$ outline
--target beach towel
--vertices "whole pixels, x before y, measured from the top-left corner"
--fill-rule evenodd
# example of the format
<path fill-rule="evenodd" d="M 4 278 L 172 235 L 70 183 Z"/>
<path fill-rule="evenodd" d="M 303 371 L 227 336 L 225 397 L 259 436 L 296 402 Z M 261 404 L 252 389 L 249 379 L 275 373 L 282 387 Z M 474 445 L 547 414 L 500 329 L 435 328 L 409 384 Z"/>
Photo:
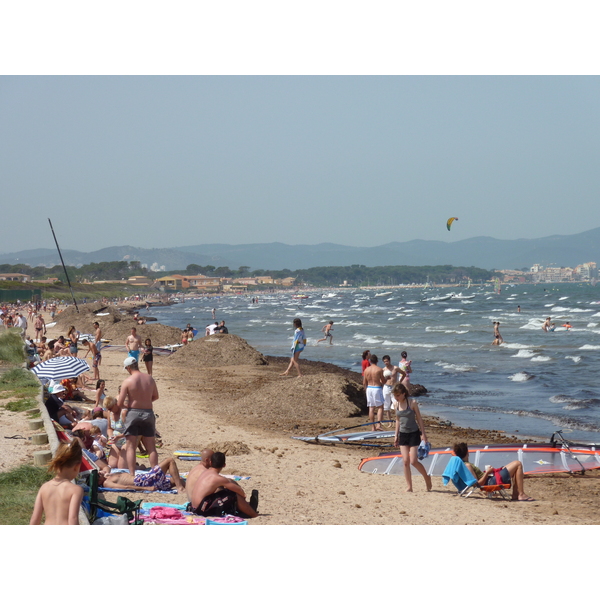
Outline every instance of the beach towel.
<path fill-rule="evenodd" d="M 461 492 L 470 486 L 477 484 L 477 480 L 473 476 L 464 463 L 459 457 L 453 456 L 450 460 L 443 473 L 442 477 L 444 485 L 447 486 L 451 480 L 459 492 Z"/>
<path fill-rule="evenodd" d="M 181 511 L 185 511 L 189 503 L 182 504 L 160 503 L 146 502 L 141 503 L 141 510 L 149 513 L 152 508 L 157 507 L 164 507 L 173 508 L 177 509 Z"/>

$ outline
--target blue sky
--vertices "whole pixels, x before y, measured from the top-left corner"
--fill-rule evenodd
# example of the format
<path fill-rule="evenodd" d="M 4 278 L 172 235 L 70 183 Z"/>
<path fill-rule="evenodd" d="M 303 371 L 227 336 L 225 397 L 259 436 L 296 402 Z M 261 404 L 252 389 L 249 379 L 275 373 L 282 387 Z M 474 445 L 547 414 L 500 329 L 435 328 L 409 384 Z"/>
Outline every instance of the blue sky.
<path fill-rule="evenodd" d="M 51 218 L 62 247 L 88 251 L 114 245 L 166 247 L 206 243 L 282 242 L 292 244 L 330 242 L 355 246 L 372 246 L 415 238 L 451 241 L 485 235 L 505 239 L 576 233 L 600 226 L 600 174 L 598 168 L 600 79 L 595 76 L 359 76 L 50 76 L 0 76 L 0 201 L 4 213 L 0 252 L 53 246 L 46 217 Z M 449 216 L 460 218 L 449 234 L 444 224 Z M 27 215 L 27 227 L 12 227 Z"/>

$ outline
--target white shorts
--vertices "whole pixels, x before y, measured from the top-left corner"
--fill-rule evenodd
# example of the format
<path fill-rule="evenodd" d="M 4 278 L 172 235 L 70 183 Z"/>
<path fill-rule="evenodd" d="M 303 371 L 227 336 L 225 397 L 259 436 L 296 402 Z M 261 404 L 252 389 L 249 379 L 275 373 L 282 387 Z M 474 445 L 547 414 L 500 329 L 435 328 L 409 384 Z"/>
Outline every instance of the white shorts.
<path fill-rule="evenodd" d="M 384 385 L 383 390 L 384 406 L 384 410 L 391 410 L 392 404 L 392 386 L 388 385 Z"/>
<path fill-rule="evenodd" d="M 373 386 L 367 386 L 367 407 L 381 407 L 384 403 L 383 391 L 381 387 Z"/>

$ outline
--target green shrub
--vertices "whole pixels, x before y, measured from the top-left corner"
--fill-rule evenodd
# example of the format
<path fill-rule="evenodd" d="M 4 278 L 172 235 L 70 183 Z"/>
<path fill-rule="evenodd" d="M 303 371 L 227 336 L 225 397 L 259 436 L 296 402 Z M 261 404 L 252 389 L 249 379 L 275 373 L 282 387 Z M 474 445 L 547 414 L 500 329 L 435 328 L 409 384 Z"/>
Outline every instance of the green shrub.
<path fill-rule="evenodd" d="M 15 469 L 0 474 L 0 525 L 15 525 L 28 524 L 32 513 L 37 493 L 41 485 L 53 477 L 47 469 L 27 465 L 23 465 Z"/>
<path fill-rule="evenodd" d="M 9 362 L 14 364 L 18 364 L 24 362 L 26 358 L 24 347 L 24 343 L 20 335 L 15 331 L 9 330 L 0 335 L 0 360 Z"/>

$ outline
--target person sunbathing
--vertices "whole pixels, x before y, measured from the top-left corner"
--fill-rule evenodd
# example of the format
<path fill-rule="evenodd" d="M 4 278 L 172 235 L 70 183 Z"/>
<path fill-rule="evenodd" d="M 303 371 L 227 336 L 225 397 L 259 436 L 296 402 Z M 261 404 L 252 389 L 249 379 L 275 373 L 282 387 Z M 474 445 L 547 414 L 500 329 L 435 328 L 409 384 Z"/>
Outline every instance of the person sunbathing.
<path fill-rule="evenodd" d="M 258 516 L 257 508 L 258 504 L 258 491 L 253 489 L 250 501 L 246 502 L 244 490 L 234 481 L 219 474 L 225 466 L 225 455 L 221 452 L 215 452 L 211 459 L 211 465 L 205 472 L 200 474 L 193 487 L 190 511 L 202 516 L 222 516 L 226 514 L 242 516 L 248 518 L 254 518 Z"/>
<path fill-rule="evenodd" d="M 36 498 L 32 515 L 30 521 L 30 525 L 39 525 L 45 513 L 45 525 L 79 525 L 79 510 L 83 496 L 83 488 L 71 482 L 76 477 L 80 470 L 82 457 L 82 450 L 79 440 L 74 439 L 69 445 L 61 444 L 55 456 L 48 465 L 48 469 L 55 473 L 55 477 L 41 486 Z"/>
<path fill-rule="evenodd" d="M 142 491 L 167 491 L 175 487 L 179 493 L 185 493 L 185 485 L 181 480 L 177 466 L 173 458 L 168 457 L 149 471 L 132 475 L 128 472 L 114 473 L 107 475 L 101 471 L 99 474 L 99 486 L 104 487 L 118 489 L 128 489 Z M 171 474 L 171 480 L 167 479 L 167 474 Z"/>
<path fill-rule="evenodd" d="M 186 479 L 186 492 L 191 503 L 193 489 L 198 477 L 205 472 L 211 467 L 211 460 L 214 453 L 213 449 L 206 448 L 201 453 L 201 461 L 191 469 Z"/>
<path fill-rule="evenodd" d="M 521 461 L 513 461 L 501 469 L 500 476 L 502 483 L 508 484 L 512 483 L 512 500 L 525 501 L 534 501 L 534 499 L 527 495 L 524 490 L 524 473 Z M 489 467 L 484 471 L 468 462 L 469 452 L 467 444 L 463 442 L 454 445 L 453 450 L 454 454 L 460 458 L 465 464 L 467 468 L 476 479 L 479 486 L 497 484 L 493 467 Z"/>

